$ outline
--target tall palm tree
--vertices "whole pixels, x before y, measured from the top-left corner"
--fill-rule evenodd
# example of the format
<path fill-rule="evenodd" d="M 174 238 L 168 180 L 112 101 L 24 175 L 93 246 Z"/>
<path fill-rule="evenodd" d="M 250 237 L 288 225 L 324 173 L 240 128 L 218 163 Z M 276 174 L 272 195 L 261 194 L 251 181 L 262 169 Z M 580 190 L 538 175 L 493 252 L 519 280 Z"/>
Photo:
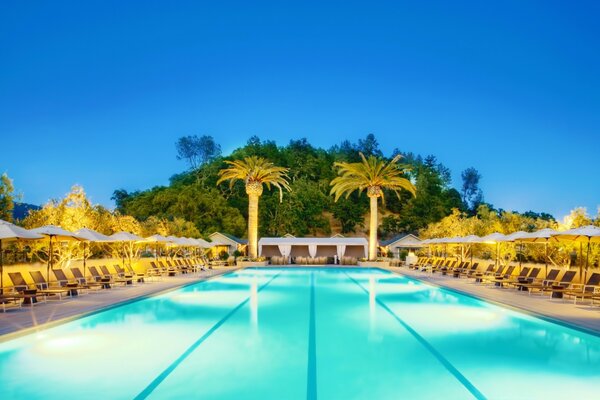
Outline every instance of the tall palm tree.
<path fill-rule="evenodd" d="M 403 177 L 406 167 L 397 163 L 401 156 L 397 155 L 388 163 L 374 156 L 366 157 L 360 152 L 361 162 L 354 163 L 337 162 L 333 165 L 338 168 L 338 176 L 331 181 L 331 192 L 335 197 L 335 201 L 345 194 L 346 198 L 357 189 L 360 195 L 365 189 L 370 200 L 369 253 L 369 259 L 374 260 L 377 256 L 377 229 L 378 225 L 377 214 L 377 202 L 380 197 L 385 205 L 384 189 L 392 190 L 400 199 L 400 190 L 408 190 L 413 196 L 417 193 L 414 186 L 407 178 Z"/>
<path fill-rule="evenodd" d="M 225 161 L 230 167 L 220 170 L 218 184 L 229 179 L 231 187 L 238 180 L 244 181 L 246 192 L 249 197 L 248 220 L 248 230 L 249 256 L 253 258 L 257 258 L 258 226 L 258 206 L 259 198 L 263 192 L 263 183 L 271 190 L 271 185 L 279 189 L 281 202 L 283 194 L 283 189 L 290 190 L 288 182 L 287 168 L 274 166 L 271 162 L 261 157 L 252 156 L 236 161 Z"/>

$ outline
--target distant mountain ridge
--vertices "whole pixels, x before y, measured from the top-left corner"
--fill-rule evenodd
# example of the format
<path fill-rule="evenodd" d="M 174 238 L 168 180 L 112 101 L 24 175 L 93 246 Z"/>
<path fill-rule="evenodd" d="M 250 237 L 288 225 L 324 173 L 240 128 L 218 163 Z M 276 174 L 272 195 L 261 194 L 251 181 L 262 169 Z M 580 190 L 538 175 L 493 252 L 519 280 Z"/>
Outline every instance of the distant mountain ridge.
<path fill-rule="evenodd" d="M 36 205 L 25 203 L 19 203 L 15 202 L 14 204 L 13 215 L 13 219 L 16 220 L 21 220 L 28 216 L 30 210 L 37 210 L 41 209 L 41 207 Z"/>

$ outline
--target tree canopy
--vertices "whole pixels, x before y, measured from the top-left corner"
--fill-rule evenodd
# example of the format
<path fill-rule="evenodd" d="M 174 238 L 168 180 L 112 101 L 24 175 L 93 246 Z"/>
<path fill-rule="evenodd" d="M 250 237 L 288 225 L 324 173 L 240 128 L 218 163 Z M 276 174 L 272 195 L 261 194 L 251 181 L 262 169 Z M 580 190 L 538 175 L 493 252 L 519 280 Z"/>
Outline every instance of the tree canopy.
<path fill-rule="evenodd" d="M 335 203 L 329 193 L 329 184 L 337 175 L 333 164 L 341 162 L 356 163 L 361 162 L 361 155 L 378 157 L 387 163 L 398 155 L 402 155 L 402 163 L 408 166 L 407 176 L 416 187 L 416 197 L 404 190 L 399 192 L 400 199 L 385 188 L 386 205 L 379 210 L 382 221 L 379 234 L 385 238 L 404 232 L 415 233 L 451 214 L 454 208 L 472 214 L 471 207 L 476 203 L 462 195 L 464 191 L 462 186 L 454 187 L 451 180 L 451 171 L 432 155 L 422 156 L 396 149 L 386 158 L 373 133 L 354 143 L 346 140 L 328 149 L 315 147 L 304 138 L 290 141 L 287 145 L 281 146 L 270 140 L 263 140 L 256 136 L 250 137 L 246 144 L 234 150 L 227 156 L 218 156 L 197 164 L 196 168 L 173 176 L 169 185 L 131 192 L 116 190 L 113 196 L 118 211 L 144 221 L 153 216 L 170 220 L 181 218 L 192 223 L 204 237 L 215 231 L 221 231 L 240 236 L 245 236 L 248 201 L 243 181 L 217 184 L 220 170 L 228 166 L 227 162 L 235 162 L 250 157 L 262 157 L 278 167 L 286 168 L 291 191 L 280 204 L 278 189 L 266 187 L 261 199 L 259 236 L 276 236 L 288 233 L 296 236 L 342 234 L 364 234 L 366 230 L 365 221 L 369 211 L 368 197 L 352 193 L 347 199 L 344 195 Z M 481 193 L 479 187 L 469 183 L 469 192 Z M 178 152 L 180 140 L 175 148 Z M 474 170 L 479 180 L 480 175 Z"/>

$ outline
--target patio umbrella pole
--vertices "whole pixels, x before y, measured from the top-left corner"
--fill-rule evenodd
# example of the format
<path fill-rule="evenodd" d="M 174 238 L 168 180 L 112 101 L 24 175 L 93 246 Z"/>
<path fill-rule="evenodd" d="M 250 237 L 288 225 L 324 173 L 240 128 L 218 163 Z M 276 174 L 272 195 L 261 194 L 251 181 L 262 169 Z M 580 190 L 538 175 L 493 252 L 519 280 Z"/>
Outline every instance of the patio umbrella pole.
<path fill-rule="evenodd" d="M 86 275 L 86 243 L 84 240 L 83 245 L 83 272 L 84 278 Z"/>
<path fill-rule="evenodd" d="M 50 235 L 49 238 L 49 252 L 50 252 L 48 261 L 47 270 L 47 281 L 49 284 L 50 280 L 50 269 L 52 264 L 53 258 L 52 236 L 53 235 Z"/>
<path fill-rule="evenodd" d="M 518 257 L 519 259 L 519 273 L 521 272 L 522 268 L 522 262 L 523 246 L 521 242 L 517 242 L 519 249 Z"/>
<path fill-rule="evenodd" d="M 3 294 L 3 256 L 2 241 L 0 238 L 0 294 Z"/>
<path fill-rule="evenodd" d="M 473 245 L 471 244 L 469 248 L 470 254 L 470 264 L 472 267 L 473 263 Z"/>
<path fill-rule="evenodd" d="M 497 271 L 499 264 L 499 244 L 500 243 L 496 242 L 496 260 L 495 265 Z"/>
<path fill-rule="evenodd" d="M 589 259 L 590 247 L 590 238 L 588 238 L 587 250 L 586 257 L 586 263 L 585 268 L 584 281 L 580 282 L 584 284 L 587 279 L 587 275 Z"/>
<path fill-rule="evenodd" d="M 547 278 L 548 272 L 547 270 L 548 266 L 548 238 L 546 238 L 545 245 L 545 278 Z"/>

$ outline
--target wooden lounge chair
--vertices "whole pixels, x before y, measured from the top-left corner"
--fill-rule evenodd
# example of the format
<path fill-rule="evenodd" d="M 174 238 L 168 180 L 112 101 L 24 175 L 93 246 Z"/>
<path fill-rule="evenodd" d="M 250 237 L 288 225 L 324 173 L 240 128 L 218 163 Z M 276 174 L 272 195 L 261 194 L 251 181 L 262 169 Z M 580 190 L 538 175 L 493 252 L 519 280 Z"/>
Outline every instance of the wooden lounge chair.
<path fill-rule="evenodd" d="M 90 288 L 95 290 L 102 289 L 106 289 L 110 288 L 110 281 L 105 282 L 93 280 L 89 280 L 81 273 L 80 269 L 76 267 L 72 267 L 70 270 L 74 277 L 75 281 L 79 284 Z"/>
<path fill-rule="evenodd" d="M 95 281 L 99 283 L 102 283 L 104 289 L 108 289 L 112 288 L 112 279 L 108 276 L 103 275 L 105 274 L 100 274 L 97 269 L 96 267 L 88 267 L 88 271 L 89 271 L 91 276 L 94 280 Z"/>
<path fill-rule="evenodd" d="M 150 267 L 146 269 L 146 274 L 148 277 L 160 280 L 163 276 L 163 272 L 159 266 L 157 266 L 156 262 L 152 261 L 150 263 Z"/>
<path fill-rule="evenodd" d="M 20 308 L 23 302 L 24 295 L 16 294 L 0 294 L 0 306 L 2 306 L 2 311 L 5 312 L 9 309 L 14 308 Z"/>
<path fill-rule="evenodd" d="M 38 290 L 36 286 L 31 287 L 25 280 L 20 272 L 9 272 L 8 275 L 10 279 L 13 284 L 12 290 L 18 294 L 25 296 L 24 303 L 25 304 L 33 305 L 39 303 L 41 297 L 41 301 L 46 301 L 46 295 L 42 291 Z"/>
<path fill-rule="evenodd" d="M 130 278 L 123 278 L 119 277 L 116 273 L 112 274 L 105 265 L 100 265 L 102 266 L 99 266 L 101 272 L 104 277 L 109 277 L 111 281 L 111 283 L 116 284 L 120 284 L 124 286 L 133 284 L 133 280 Z"/>
<path fill-rule="evenodd" d="M 540 279 L 534 278 L 532 282 L 527 283 L 520 285 L 529 291 L 529 295 L 534 290 L 540 290 L 543 294 L 543 289 L 554 283 L 560 271 L 557 269 L 551 269 L 546 278 Z"/>
<path fill-rule="evenodd" d="M 51 287 L 44 277 L 40 271 L 29 271 L 30 275 L 35 285 L 39 292 L 47 296 L 56 296 L 60 301 L 62 298 L 62 296 L 70 296 L 74 293 L 68 289 L 60 287 Z"/>
<path fill-rule="evenodd" d="M 548 287 L 542 289 L 542 293 L 547 291 L 551 292 L 551 298 L 563 298 L 564 291 L 565 292 L 571 288 L 572 282 L 576 274 L 576 271 L 566 271 L 560 281 L 556 281 L 551 283 Z"/>
<path fill-rule="evenodd" d="M 484 277 L 488 276 L 494 272 L 494 264 L 489 264 L 487 268 L 483 271 L 479 271 L 474 273 L 471 277 L 474 278 L 476 283 L 481 283 Z"/>
<path fill-rule="evenodd" d="M 76 280 L 72 280 L 68 279 L 65 273 L 62 269 L 53 269 L 52 271 L 56 278 L 59 285 L 64 288 L 71 290 L 71 295 L 75 295 L 82 294 L 91 289 L 90 285 L 81 284 Z"/>
<path fill-rule="evenodd" d="M 504 273 L 499 276 L 496 276 L 493 282 L 496 287 L 503 287 L 504 284 L 511 279 L 515 266 L 508 266 L 504 272 Z"/>
<path fill-rule="evenodd" d="M 129 285 L 133 285 L 137 280 L 133 275 L 123 270 L 119 265 L 115 264 L 114 263 L 113 267 L 116 273 L 117 274 L 115 276 L 119 279 L 126 280 L 127 284 Z"/>
<path fill-rule="evenodd" d="M 463 277 L 470 278 L 475 277 L 478 271 L 478 264 L 479 263 L 475 262 L 470 267 L 466 268 L 461 272 L 460 271 L 459 277 Z"/>
<path fill-rule="evenodd" d="M 584 285 L 578 284 L 572 284 L 571 287 L 572 290 L 568 290 L 564 291 L 564 295 L 571 296 L 574 298 L 574 303 L 576 304 L 578 298 L 585 299 L 591 299 L 592 301 L 600 295 L 600 273 L 593 273 L 588 279 Z"/>
<path fill-rule="evenodd" d="M 446 275 L 450 272 L 451 272 L 456 268 L 462 268 L 462 267 L 464 264 L 465 263 L 461 261 L 461 262 L 454 261 L 450 266 L 440 268 L 440 271 L 442 275 Z"/>
<path fill-rule="evenodd" d="M 525 279 L 528 275 L 531 269 L 532 268 L 527 267 L 523 267 L 525 268 L 522 268 L 519 274 L 515 276 L 510 277 L 507 281 L 506 283 L 510 284 L 515 282 L 519 282 L 520 279 Z"/>
<path fill-rule="evenodd" d="M 175 276 L 177 273 L 177 271 L 171 267 L 167 268 L 163 262 L 162 261 L 158 261 L 159 267 L 160 265 L 160 270 L 165 274 L 169 276 Z"/>
<path fill-rule="evenodd" d="M 471 265 L 470 262 L 466 261 L 457 266 L 450 271 L 448 272 L 451 272 L 453 277 L 458 278 L 463 271 L 467 270 L 470 266 Z"/>
<path fill-rule="evenodd" d="M 521 275 L 513 279 L 509 280 L 508 284 L 514 287 L 520 291 L 524 291 L 528 290 L 524 285 L 534 282 L 542 269 L 535 267 L 537 268 L 532 268 L 529 272 L 525 277 L 521 276 Z"/>
<path fill-rule="evenodd" d="M 134 278 L 135 278 L 138 283 L 145 283 L 145 278 L 148 276 L 144 273 L 138 272 L 134 270 L 131 266 L 132 265 L 125 265 L 125 266 L 127 270 L 122 272 L 128 275 Z"/>

